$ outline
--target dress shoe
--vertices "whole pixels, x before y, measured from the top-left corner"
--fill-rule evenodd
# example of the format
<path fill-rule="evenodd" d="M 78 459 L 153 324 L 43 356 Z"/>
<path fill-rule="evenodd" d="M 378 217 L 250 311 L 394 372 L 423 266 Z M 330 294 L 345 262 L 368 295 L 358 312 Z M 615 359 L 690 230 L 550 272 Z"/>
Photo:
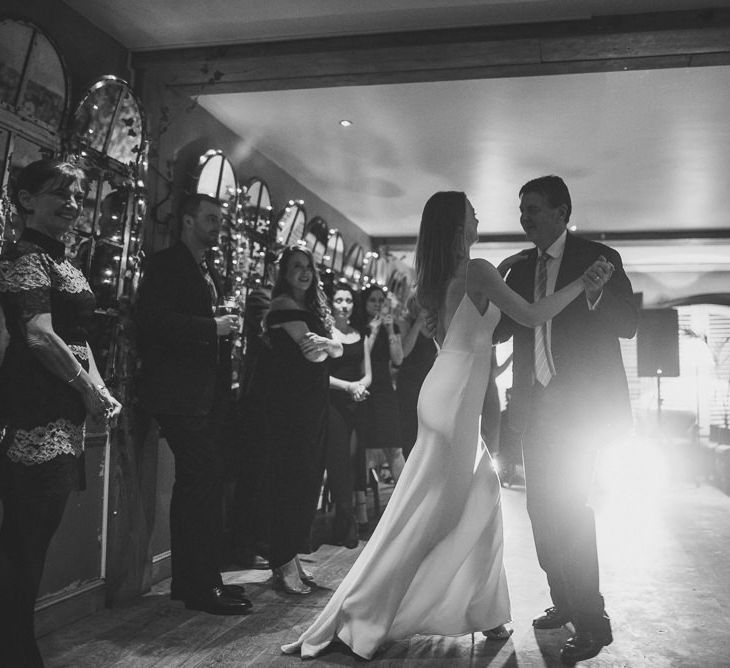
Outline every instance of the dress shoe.
<path fill-rule="evenodd" d="M 561 627 L 571 620 L 570 619 L 569 615 L 557 607 L 553 606 L 545 610 L 544 614 L 535 618 L 532 623 L 534 628 L 539 629 L 556 629 Z"/>
<path fill-rule="evenodd" d="M 491 641 L 495 641 L 502 642 L 508 640 L 513 633 L 513 629 L 503 624 L 492 629 L 486 630 L 482 632 L 485 638 Z"/>
<path fill-rule="evenodd" d="M 233 596 L 226 592 L 222 586 L 216 586 L 183 599 L 187 609 L 198 610 L 218 615 L 235 615 L 246 614 L 251 611 L 252 606 L 251 601 L 241 595 Z"/>
<path fill-rule="evenodd" d="M 283 571 L 277 568 L 272 570 L 273 574 L 272 586 L 274 590 L 279 591 L 292 595 L 306 595 L 312 593 L 313 589 L 299 578 L 298 577 L 299 583 L 290 583 L 285 579 Z"/>
<path fill-rule="evenodd" d="M 573 665 L 578 662 L 586 660 L 597 656 L 603 647 L 611 643 L 613 639 L 610 630 L 606 633 L 597 633 L 589 631 L 579 631 L 574 636 L 570 637 L 561 650 L 560 658 L 563 663 L 567 665 Z"/>
<path fill-rule="evenodd" d="M 232 584 L 224 584 L 219 586 L 223 591 L 225 595 L 232 598 L 245 599 L 245 591 L 244 586 Z M 178 588 L 171 588 L 170 596 L 171 600 L 184 600 L 196 598 L 195 593 L 191 591 L 185 591 Z"/>
<path fill-rule="evenodd" d="M 232 598 L 245 599 L 245 590 L 243 586 L 234 584 L 223 584 L 221 587 L 225 595 Z"/>

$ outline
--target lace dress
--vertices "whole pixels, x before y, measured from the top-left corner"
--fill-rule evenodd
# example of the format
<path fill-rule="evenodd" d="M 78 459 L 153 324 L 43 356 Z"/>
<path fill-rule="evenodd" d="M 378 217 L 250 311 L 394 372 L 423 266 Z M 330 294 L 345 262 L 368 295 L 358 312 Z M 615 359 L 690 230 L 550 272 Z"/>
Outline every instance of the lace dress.
<path fill-rule="evenodd" d="M 36 484 L 50 492 L 69 491 L 83 486 L 82 458 L 86 412 L 79 392 L 44 366 L 28 346 L 24 331 L 24 323 L 36 314 L 51 313 L 55 333 L 66 343 L 80 364 L 88 370 L 87 326 L 93 315 L 95 299 L 87 281 L 80 271 L 65 258 L 64 244 L 35 230 L 26 228 L 19 241 L 8 248 L 0 261 L 0 294 L 11 339 L 0 375 L 0 401 L 5 432 L 0 448 L 2 464 L 13 466 L 16 476 L 32 476 Z"/>
<path fill-rule="evenodd" d="M 479 433 L 480 412 L 490 369 L 492 334 L 501 313 L 492 303 L 482 315 L 465 294 L 453 317 L 441 349 L 421 391 L 418 406 L 418 438 L 380 522 L 365 548 L 320 615 L 296 642 L 281 648 L 286 653 L 300 652 L 303 658 L 317 655 L 337 637 L 361 657 L 370 658 L 384 642 L 421 634 L 458 635 L 493 628 L 510 620 L 510 605 L 503 563 L 503 539 L 499 481 Z"/>

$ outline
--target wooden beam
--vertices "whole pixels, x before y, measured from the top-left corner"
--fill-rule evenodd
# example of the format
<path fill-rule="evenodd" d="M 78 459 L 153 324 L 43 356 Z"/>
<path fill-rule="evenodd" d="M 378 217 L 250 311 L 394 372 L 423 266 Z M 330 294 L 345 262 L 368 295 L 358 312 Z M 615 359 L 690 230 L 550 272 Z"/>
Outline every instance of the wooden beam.
<path fill-rule="evenodd" d="M 730 64 L 730 10 L 687 11 L 594 18 L 583 20 L 381 34 L 140 52 L 133 54 L 133 66 L 147 77 L 176 88 L 188 95 L 325 87 L 504 77 Z"/>

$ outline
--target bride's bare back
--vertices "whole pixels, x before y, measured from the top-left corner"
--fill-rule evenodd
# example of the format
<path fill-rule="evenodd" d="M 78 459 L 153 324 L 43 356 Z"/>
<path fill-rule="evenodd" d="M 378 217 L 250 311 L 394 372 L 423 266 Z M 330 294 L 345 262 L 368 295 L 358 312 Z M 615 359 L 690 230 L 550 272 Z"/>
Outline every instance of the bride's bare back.
<path fill-rule="evenodd" d="M 462 267 L 458 268 L 456 274 L 448 283 L 443 300 L 437 312 L 438 320 L 435 337 L 439 345 L 442 345 L 452 319 L 465 294 L 471 299 L 480 314 L 484 313 L 489 304 L 489 299 L 475 280 L 467 280 L 469 273 L 467 269 L 472 260 L 467 260 Z"/>

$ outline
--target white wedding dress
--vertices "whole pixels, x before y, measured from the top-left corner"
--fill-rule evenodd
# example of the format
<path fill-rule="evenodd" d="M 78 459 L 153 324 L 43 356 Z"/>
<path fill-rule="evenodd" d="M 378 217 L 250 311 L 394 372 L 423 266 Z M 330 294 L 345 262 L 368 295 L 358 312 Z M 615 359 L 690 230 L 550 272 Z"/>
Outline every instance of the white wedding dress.
<path fill-rule="evenodd" d="M 493 628 L 510 620 L 510 604 L 503 562 L 503 534 L 500 501 L 500 483 L 480 435 L 480 416 L 489 374 L 493 331 L 501 312 L 491 302 L 483 316 L 465 293 L 453 316 L 439 354 L 422 387 L 418 403 L 418 437 L 386 509 L 367 545 L 320 615 L 295 643 L 281 647 L 286 654 L 300 651 L 303 658 L 316 656 L 338 637 L 362 658 L 370 658 L 384 642 L 422 634 L 455 636 Z"/>

